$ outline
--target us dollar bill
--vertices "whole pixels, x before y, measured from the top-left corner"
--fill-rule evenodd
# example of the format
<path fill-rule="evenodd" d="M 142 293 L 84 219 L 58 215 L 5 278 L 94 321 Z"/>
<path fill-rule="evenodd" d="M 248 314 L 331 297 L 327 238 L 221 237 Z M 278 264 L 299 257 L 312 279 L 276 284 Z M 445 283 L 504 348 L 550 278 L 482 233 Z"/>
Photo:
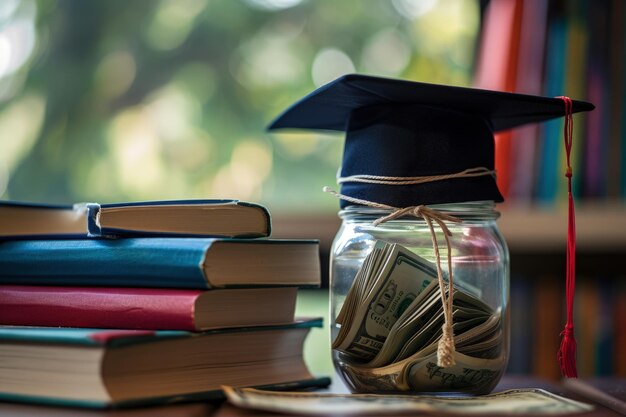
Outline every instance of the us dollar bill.
<path fill-rule="evenodd" d="M 425 392 L 440 391 L 444 389 L 451 391 L 476 392 L 489 392 L 495 385 L 503 372 L 504 356 L 493 359 L 484 359 L 467 356 L 457 351 L 454 355 L 456 364 L 450 367 L 444 368 L 437 366 L 436 345 L 432 345 L 418 354 L 399 362 L 381 368 L 371 368 L 349 365 L 346 372 L 350 375 L 350 379 L 357 391 L 365 392 L 400 391 Z"/>
<path fill-rule="evenodd" d="M 363 394 L 342 394 L 299 392 L 281 392 L 260 390 L 249 388 L 222 387 L 229 402 L 238 407 L 278 413 L 305 415 L 378 415 L 409 413 L 436 413 L 472 415 L 495 414 L 520 414 L 549 415 L 587 412 L 592 410 L 593 406 L 556 395 L 540 389 L 514 389 L 482 396 L 447 397 Z"/>
<path fill-rule="evenodd" d="M 339 334 L 333 343 L 333 348 L 341 353 L 344 373 L 357 391 L 373 392 L 382 391 L 440 391 L 489 392 L 498 381 L 505 365 L 503 351 L 506 336 L 502 328 L 502 310 L 493 308 L 461 285 L 455 285 L 453 293 L 452 324 L 456 349 L 456 365 L 443 369 L 436 366 L 437 345 L 442 335 L 444 320 L 442 293 L 447 297 L 451 291 L 444 276 L 444 287 L 440 288 L 435 268 L 433 264 L 399 245 L 377 242 L 371 254 L 366 258 L 349 291 L 338 317 L 341 327 Z"/>
<path fill-rule="evenodd" d="M 369 361 L 378 354 L 394 324 L 413 303 L 421 293 L 438 276 L 432 264 L 399 245 L 387 244 L 381 248 L 377 245 L 371 255 L 371 259 L 366 258 L 367 269 L 357 275 L 355 291 L 350 291 L 339 314 L 342 326 L 333 344 L 333 348 L 358 360 Z"/>

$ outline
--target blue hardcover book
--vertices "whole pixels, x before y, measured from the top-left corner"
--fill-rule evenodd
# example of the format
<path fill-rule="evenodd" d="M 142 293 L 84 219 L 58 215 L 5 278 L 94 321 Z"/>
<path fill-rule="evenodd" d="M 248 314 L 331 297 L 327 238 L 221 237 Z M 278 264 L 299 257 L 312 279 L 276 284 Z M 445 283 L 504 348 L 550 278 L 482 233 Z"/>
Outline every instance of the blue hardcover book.
<path fill-rule="evenodd" d="M 0 284 L 40 285 L 153 287 L 162 288 L 190 288 L 201 289 L 246 286 L 320 286 L 319 243 L 314 240 L 294 240 L 203 238 L 129 238 L 125 239 L 66 239 L 44 240 L 11 240 L 0 243 Z"/>
<path fill-rule="evenodd" d="M 611 277 L 601 276 L 594 280 L 594 285 L 598 286 L 598 311 L 594 316 L 596 319 L 597 333 L 596 342 L 595 373 L 596 375 L 607 376 L 611 376 L 616 368 L 613 362 L 614 356 L 615 336 L 613 333 L 615 319 L 613 308 L 616 304 L 614 281 Z"/>
<path fill-rule="evenodd" d="M 308 319 L 281 326 L 254 327 L 193 333 L 182 331 L 159 331 L 62 328 L 0 327 L 0 373 L 2 381 L 0 385 L 1 400 L 98 408 L 117 407 L 212 399 L 221 396 L 220 386 L 224 385 L 247 386 L 269 386 L 286 389 L 311 386 L 327 386 L 331 381 L 327 378 L 314 378 L 307 368 L 302 355 L 304 341 L 311 328 L 322 326 L 322 319 Z"/>
<path fill-rule="evenodd" d="M 72 205 L 49 205 L 4 201 L 0 203 L 0 239 L 102 237 L 149 236 L 200 236 L 223 237 L 268 237 L 271 232 L 271 220 L 268 210 L 261 205 L 235 200 L 173 200 L 107 204 L 88 203 Z"/>

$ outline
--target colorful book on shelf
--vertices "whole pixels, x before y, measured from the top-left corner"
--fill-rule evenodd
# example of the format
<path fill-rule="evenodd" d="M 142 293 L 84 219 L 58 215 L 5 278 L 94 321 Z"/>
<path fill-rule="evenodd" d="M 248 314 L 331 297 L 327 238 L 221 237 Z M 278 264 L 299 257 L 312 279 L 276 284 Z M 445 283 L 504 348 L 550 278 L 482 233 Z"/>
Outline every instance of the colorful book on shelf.
<path fill-rule="evenodd" d="M 179 330 L 198 331 L 217 328 L 275 325 L 293 322 L 297 295 L 297 287 L 282 287 L 239 289 L 221 289 L 208 291 L 144 288 L 70 287 L 30 286 L 6 286 L 0 286 L 0 303 L 2 310 L 0 317 L 0 325 L 106 328 L 156 330 Z"/>
<path fill-rule="evenodd" d="M 626 117 L 626 112 L 623 108 L 626 100 L 626 81 L 623 76 L 626 71 L 626 31 L 624 27 L 626 23 L 626 6 L 622 0 L 612 0 L 610 19 L 609 83 L 611 92 L 608 104 L 609 122 L 608 145 L 607 178 L 607 189 L 608 197 L 612 199 L 620 199 L 621 171 L 622 167 L 626 162 L 626 151 L 623 147 L 626 143 L 622 144 L 622 132 L 624 128 Z"/>
<path fill-rule="evenodd" d="M 515 88 L 518 55 L 522 18 L 522 0 L 502 0 L 495 2 L 491 2 L 486 10 L 484 27 L 481 39 L 481 45 L 476 74 L 475 86 L 479 88 L 513 92 Z M 511 131 L 495 133 L 495 165 L 498 187 L 505 198 L 507 198 L 510 180 L 511 148 Z"/>
<path fill-rule="evenodd" d="M 618 116 L 621 123 L 618 126 L 619 145 L 621 163 L 620 167 L 619 192 L 622 199 L 626 198 L 626 80 L 622 78 L 621 84 L 613 85 L 614 88 L 619 88 L 616 95 L 620 98 Z M 626 24 L 626 8 L 622 3 L 620 6 L 615 8 L 615 13 L 621 14 L 616 19 L 621 19 L 622 37 L 620 41 L 615 41 L 621 46 L 621 50 L 618 54 L 621 60 L 621 66 L 618 68 L 620 77 L 624 77 L 624 72 L 626 69 L 626 30 L 623 29 Z M 612 152 L 617 150 L 611 148 Z M 620 2 L 617 0 L 614 3 Z"/>
<path fill-rule="evenodd" d="M 0 239 L 15 238 L 54 238 L 152 236 L 202 236 L 225 237 L 268 237 L 271 231 L 271 222 L 268 210 L 261 205 L 235 200 L 173 200 L 107 204 L 88 203 L 73 205 L 49 205 L 4 201 L 0 202 Z"/>
<path fill-rule="evenodd" d="M 588 279 L 578 279 L 577 285 L 574 314 L 574 319 L 576 324 L 577 360 L 578 375 L 582 377 L 590 376 L 595 374 L 599 331 L 597 320 L 599 312 L 599 299 L 598 284 L 588 277 L 584 277 Z"/>
<path fill-rule="evenodd" d="M 563 326 L 562 315 L 560 309 L 553 307 L 562 304 L 562 291 L 560 285 L 560 281 L 553 276 L 545 276 L 540 278 L 540 284 L 535 286 L 532 305 L 537 306 L 529 318 L 533 320 L 534 334 L 532 345 L 532 373 L 540 377 L 553 380 L 558 379 L 560 372 L 556 356 L 559 349 L 559 340 L 558 336 Z"/>
<path fill-rule="evenodd" d="M 316 379 L 309 371 L 303 359 L 303 343 L 311 328 L 322 326 L 322 319 L 309 319 L 282 326 L 257 327 L 192 333 L 180 331 L 114 330 L 64 328 L 0 327 L 0 399 L 15 401 L 98 408 L 129 406 L 215 398 L 221 394 L 219 390 L 222 385 L 250 386 L 275 385 L 289 389 L 299 386 L 328 386 L 329 378 Z"/>
<path fill-rule="evenodd" d="M 612 314 L 614 318 L 613 328 L 614 342 L 614 346 L 613 350 L 614 354 L 613 359 L 613 364 L 614 374 L 623 376 L 626 375 L 626 355 L 623 354 L 626 352 L 626 332 L 623 330 L 626 329 L 626 282 L 622 279 L 617 279 L 614 295 L 614 303 L 612 306 Z"/>
<path fill-rule="evenodd" d="M 597 334 L 596 341 L 595 375 L 602 375 L 607 376 L 612 374 L 615 367 L 613 362 L 614 356 L 615 337 L 613 331 L 615 318 L 613 314 L 614 297 L 615 289 L 613 281 L 609 276 L 600 276 L 594 281 L 598 289 L 598 295 L 597 314 L 593 315 L 596 321 Z"/>
<path fill-rule="evenodd" d="M 541 127 L 542 137 L 540 142 L 539 161 L 536 189 L 537 202 L 551 204 L 555 201 L 557 192 L 557 178 L 563 183 L 559 157 L 561 147 L 563 147 L 563 135 L 562 120 L 556 119 L 545 122 Z M 553 97 L 563 95 L 567 42 L 567 20 L 561 15 L 557 13 L 549 22 L 547 40 L 546 71 L 544 83 L 544 95 Z"/>
<path fill-rule="evenodd" d="M 566 13 L 565 17 L 567 21 L 566 38 L 566 59 L 563 77 L 563 89 L 560 95 L 564 95 L 572 97 L 584 97 L 591 99 L 587 94 L 586 86 L 588 81 L 587 62 L 589 54 L 589 27 L 586 21 L 589 13 L 587 9 L 587 1 L 574 0 L 566 4 Z M 574 116 L 574 127 L 572 135 L 571 164 L 573 168 L 572 186 L 574 198 L 579 198 L 583 195 L 584 163 L 583 159 L 588 157 L 585 153 L 585 121 L 590 120 Z M 563 120 L 560 124 L 561 130 L 558 138 L 559 144 L 555 161 L 556 166 L 555 179 L 556 190 L 555 201 L 560 202 L 567 202 L 568 186 L 564 175 L 567 170 L 566 150 L 563 141 Z"/>
<path fill-rule="evenodd" d="M 183 288 L 200 289 L 251 286 L 320 286 L 319 242 L 313 240 L 176 238 L 129 238 L 108 240 L 96 239 L 11 240 L 0 243 L 0 284 L 129 287 Z"/>
<path fill-rule="evenodd" d="M 574 141 L 584 142 L 585 146 L 580 146 L 584 152 L 584 179 L 583 184 L 584 196 L 593 198 L 606 197 L 607 193 L 608 169 L 608 135 L 609 131 L 610 97 L 612 87 L 609 83 L 609 60 L 610 30 L 610 17 L 608 7 L 594 7 L 590 5 L 588 12 L 584 18 L 588 22 L 589 44 L 588 60 L 582 63 L 587 69 L 587 77 L 583 82 L 586 86 L 586 97 L 597 105 L 597 111 L 590 113 L 586 119 L 587 123 L 585 134 L 574 137 Z"/>
<path fill-rule="evenodd" d="M 523 5 L 517 73 L 515 91 L 523 94 L 541 95 L 542 91 L 544 55 L 545 51 L 548 9 L 548 2 L 540 1 L 525 1 Z M 539 129 L 537 125 L 532 124 L 516 128 L 511 134 L 511 158 L 509 196 L 516 200 L 516 204 L 521 202 L 528 203 L 532 199 L 536 168 L 535 164 L 537 144 Z"/>

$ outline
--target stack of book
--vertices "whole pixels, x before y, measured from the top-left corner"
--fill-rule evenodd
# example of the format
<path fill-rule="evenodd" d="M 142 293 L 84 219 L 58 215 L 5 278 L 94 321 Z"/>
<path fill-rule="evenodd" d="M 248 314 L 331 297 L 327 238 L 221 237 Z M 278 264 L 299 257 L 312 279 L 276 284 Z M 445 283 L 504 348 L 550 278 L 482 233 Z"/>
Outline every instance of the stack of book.
<path fill-rule="evenodd" d="M 228 200 L 155 202 L 106 205 L 51 206 L 3 202 L 0 206 L 0 375 L 0 399 L 97 407 L 130 405 L 210 398 L 220 394 L 220 385 L 281 387 L 290 388 L 328 385 L 328 378 L 314 378 L 307 368 L 302 356 L 304 339 L 312 327 L 321 327 L 321 319 L 294 320 L 297 287 L 321 284 L 317 241 L 270 239 L 270 215 L 263 206 Z"/>

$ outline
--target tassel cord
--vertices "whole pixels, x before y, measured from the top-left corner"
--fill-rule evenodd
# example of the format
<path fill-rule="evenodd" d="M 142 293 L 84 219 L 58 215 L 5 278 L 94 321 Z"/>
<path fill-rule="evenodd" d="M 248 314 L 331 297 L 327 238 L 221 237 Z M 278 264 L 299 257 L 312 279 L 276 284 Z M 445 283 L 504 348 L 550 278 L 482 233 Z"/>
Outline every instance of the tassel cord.
<path fill-rule="evenodd" d="M 572 190 L 572 178 L 571 155 L 573 136 L 573 127 L 572 102 L 570 98 L 561 96 L 565 106 L 564 141 L 566 155 L 567 169 L 565 174 L 568 182 L 568 222 L 566 256 L 566 322 L 565 327 L 561 334 L 562 339 L 559 351 L 557 357 L 560 367 L 563 376 L 569 378 L 577 378 L 576 359 L 576 342 L 574 334 L 573 306 L 574 302 L 575 286 L 576 231 L 574 202 Z"/>

